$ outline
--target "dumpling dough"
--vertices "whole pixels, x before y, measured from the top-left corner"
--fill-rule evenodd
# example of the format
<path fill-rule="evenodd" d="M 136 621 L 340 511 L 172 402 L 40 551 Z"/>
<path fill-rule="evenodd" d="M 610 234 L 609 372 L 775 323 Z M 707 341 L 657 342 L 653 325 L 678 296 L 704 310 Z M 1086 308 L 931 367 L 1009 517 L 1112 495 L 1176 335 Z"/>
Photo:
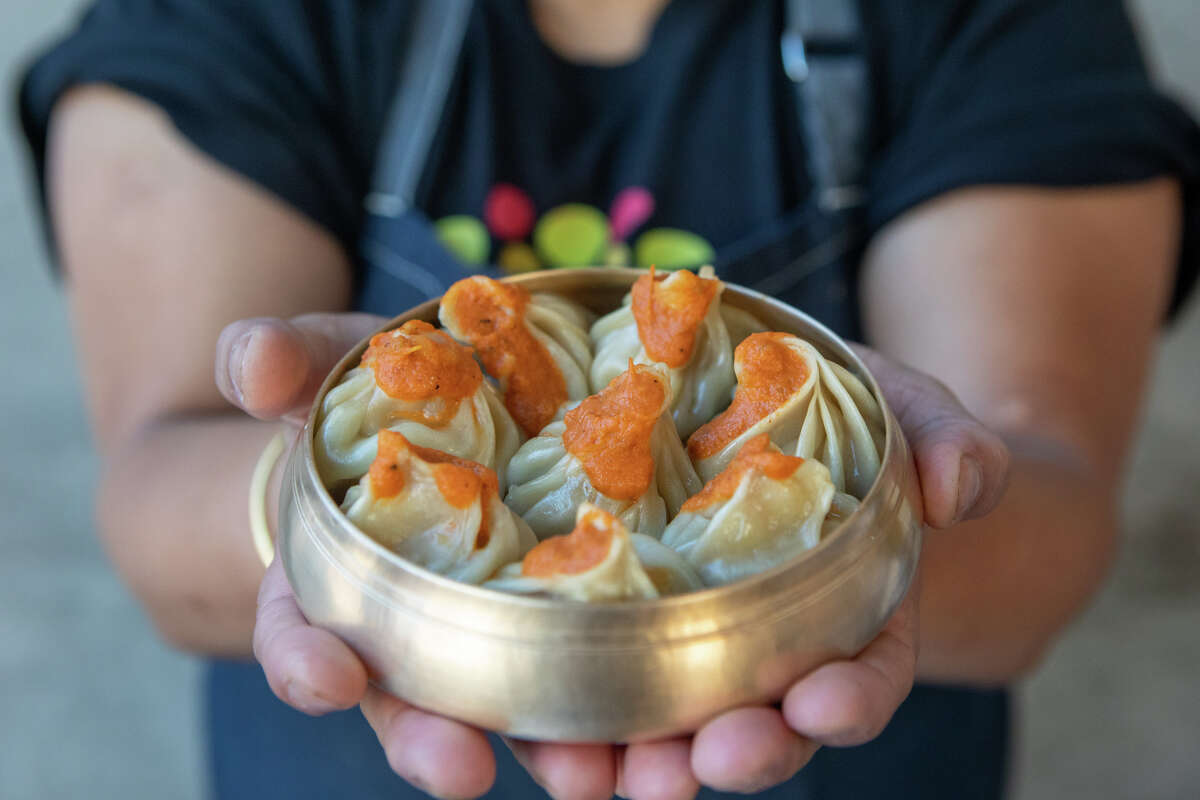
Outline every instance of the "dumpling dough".
<path fill-rule="evenodd" d="M 583 401 L 520 448 L 509 464 L 509 489 L 505 502 L 527 521 L 539 539 L 568 532 L 573 527 L 576 509 L 586 501 L 619 518 L 627 527 L 657 538 L 665 527 L 669 515 L 674 515 L 689 496 L 702 486 L 677 435 L 669 411 L 669 392 L 666 371 L 658 366 L 633 365 L 599 393 Z"/>
<path fill-rule="evenodd" d="M 703 588 L 700 580 L 681 558 L 655 540 L 639 534 L 633 534 L 614 516 L 586 502 L 579 508 L 575 528 L 568 534 L 550 538 L 540 543 L 524 557 L 523 562 L 507 565 L 484 586 L 502 591 L 526 594 L 541 593 L 584 602 L 654 599 L 664 595 Z"/>
<path fill-rule="evenodd" d="M 506 464 L 524 439 L 494 388 L 485 381 L 471 351 L 425 321 L 411 320 L 397 329 L 374 335 L 359 367 L 350 370 L 323 400 L 314 442 L 317 467 L 331 489 L 359 480 L 376 457 L 376 433 L 386 428 L 400 433 L 414 444 L 440 450 L 496 470 L 504 491 Z"/>
<path fill-rule="evenodd" d="M 839 499 L 835 524 L 859 505 L 851 496 L 836 493 L 828 468 L 816 461 L 785 455 L 762 433 L 745 444 L 724 471 L 707 484 L 702 492 L 690 498 L 666 529 L 661 541 L 680 555 L 695 569 L 706 586 L 723 585 L 780 564 L 815 546 L 820 541 L 836 495 Z"/>
<path fill-rule="evenodd" d="M 836 490 L 863 498 L 878 475 L 883 447 L 884 419 L 877 401 L 859 379 L 839 365 L 823 357 L 810 343 L 788 333 L 760 333 L 749 336 L 735 350 L 735 369 L 738 381 L 733 403 L 724 412 L 695 431 L 688 440 L 688 451 L 701 478 L 709 481 L 724 469 L 746 442 L 765 431 L 779 448 L 800 457 L 819 460 L 829 469 Z"/>
<path fill-rule="evenodd" d="M 733 349 L 749 332 L 766 330 L 750 314 L 722 305 L 721 296 L 725 285 L 706 266 L 698 276 L 686 270 L 673 271 L 660 280 L 653 269 L 636 281 L 623 306 L 599 319 L 589 331 L 596 354 L 589 375 L 593 391 L 599 391 L 626 368 L 630 358 L 636 363 L 659 363 L 668 370 L 672 392 L 671 412 L 680 436 L 685 438 L 729 404 L 735 384 Z"/>
<path fill-rule="evenodd" d="M 474 276 L 454 283 L 442 298 L 438 316 L 446 331 L 456 339 L 473 347 L 484 368 L 499 384 L 505 406 L 527 436 L 534 436 L 562 413 L 569 402 L 583 400 L 588 394 L 587 374 L 592 358 L 587 332 L 591 315 L 580 306 L 553 294 L 531 294 L 520 285 L 503 283 L 484 276 Z"/>
<path fill-rule="evenodd" d="M 351 522 L 381 544 L 418 565 L 460 581 L 479 584 L 505 564 L 521 558 L 537 541 L 529 527 L 500 501 L 496 473 L 482 465 L 411 444 L 403 435 L 385 429 L 379 433 L 378 453 L 366 475 L 349 491 L 341 508 Z"/>

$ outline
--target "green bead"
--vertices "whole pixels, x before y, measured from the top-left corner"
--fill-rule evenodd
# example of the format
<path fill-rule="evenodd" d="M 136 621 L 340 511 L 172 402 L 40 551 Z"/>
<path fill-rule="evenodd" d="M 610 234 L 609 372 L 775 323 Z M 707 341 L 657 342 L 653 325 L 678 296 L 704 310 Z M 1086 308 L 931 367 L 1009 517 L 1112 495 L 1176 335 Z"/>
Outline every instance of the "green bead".
<path fill-rule="evenodd" d="M 490 252 L 490 237 L 484 224 L 476 218 L 468 215 L 452 215 L 440 219 L 434 224 L 436 236 L 445 248 L 461 262 L 468 265 L 481 265 L 486 263 Z"/>
<path fill-rule="evenodd" d="M 709 264 L 715 259 L 715 252 L 711 245 L 703 238 L 691 232 L 672 228 L 655 228 L 644 233 L 637 239 L 634 249 L 636 263 L 639 268 L 655 267 L 668 270 L 684 268 L 693 268 Z"/>
<path fill-rule="evenodd" d="M 517 274 L 541 269 L 542 265 L 537 255 L 531 246 L 523 242 L 508 242 L 501 248 L 497 261 L 498 265 L 508 274 Z"/>
<path fill-rule="evenodd" d="M 608 244 L 604 260 L 604 266 L 609 267 L 628 267 L 632 266 L 632 255 L 630 247 L 623 242 L 616 242 Z"/>
<path fill-rule="evenodd" d="M 581 267 L 601 264 L 609 237 L 608 219 L 596 208 L 582 204 L 567 204 L 552 209 L 542 216 L 533 233 L 533 244 L 543 261 L 552 267 Z"/>

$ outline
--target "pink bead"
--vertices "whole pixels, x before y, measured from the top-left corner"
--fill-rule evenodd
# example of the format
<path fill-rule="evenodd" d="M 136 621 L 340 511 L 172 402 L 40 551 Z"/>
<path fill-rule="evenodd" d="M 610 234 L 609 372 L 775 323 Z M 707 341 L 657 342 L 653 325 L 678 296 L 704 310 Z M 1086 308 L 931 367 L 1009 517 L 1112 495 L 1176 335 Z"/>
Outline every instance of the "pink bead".
<path fill-rule="evenodd" d="M 655 206 L 653 195 L 646 188 L 635 186 L 624 189 L 617 194 L 611 205 L 609 215 L 612 238 L 613 242 L 620 242 L 626 239 L 652 216 Z"/>
<path fill-rule="evenodd" d="M 484 205 L 484 220 L 491 233 L 497 238 L 504 241 L 519 241 L 529 236 L 535 223 L 535 209 L 532 201 L 524 191 L 514 185 L 506 183 L 498 183 L 493 186 L 486 197 Z"/>

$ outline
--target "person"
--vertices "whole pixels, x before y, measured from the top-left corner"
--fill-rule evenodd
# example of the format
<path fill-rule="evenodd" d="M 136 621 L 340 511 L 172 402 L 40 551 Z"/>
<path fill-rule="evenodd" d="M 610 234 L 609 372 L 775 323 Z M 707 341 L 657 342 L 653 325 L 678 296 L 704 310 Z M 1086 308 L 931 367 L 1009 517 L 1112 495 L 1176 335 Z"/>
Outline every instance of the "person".
<path fill-rule="evenodd" d="M 1200 133 L 1185 113 L 1152 88 L 1120 1 L 980 0 L 965 3 L 502 0 L 391 3 L 102 0 L 25 75 L 20 106 L 70 307 L 102 469 L 97 524 L 113 562 L 167 642 L 211 658 L 205 689 L 214 794 L 220 797 L 404 797 L 394 773 L 435 796 L 533 797 L 535 781 L 556 798 L 675 798 L 762 790 L 764 797 L 1000 797 L 1004 792 L 1010 709 L 1006 686 L 1032 670 L 1103 580 L 1117 540 L 1115 502 L 1158 330 L 1196 278 Z M 689 738 L 623 747 L 509 742 L 492 750 L 483 732 L 431 715 L 368 686 L 364 667 L 344 643 L 303 620 L 277 561 L 264 576 L 244 516 L 249 475 L 280 421 L 297 424 L 330 364 L 382 320 L 470 271 L 654 260 L 676 267 L 710 259 L 724 278 L 768 291 L 875 348 L 862 350 L 913 446 L 928 527 L 919 586 L 864 653 L 801 677 L 777 706 L 730 710 Z"/>

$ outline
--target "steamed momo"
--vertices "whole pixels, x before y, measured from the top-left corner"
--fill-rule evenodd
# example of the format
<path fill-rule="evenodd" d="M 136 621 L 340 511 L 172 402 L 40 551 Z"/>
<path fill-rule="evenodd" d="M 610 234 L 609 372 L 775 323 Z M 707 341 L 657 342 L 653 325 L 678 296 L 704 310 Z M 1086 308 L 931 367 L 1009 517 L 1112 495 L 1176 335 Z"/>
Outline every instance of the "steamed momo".
<path fill-rule="evenodd" d="M 735 382 L 733 349 L 749 332 L 765 330 L 751 315 L 721 304 L 724 285 L 707 267 L 698 276 L 686 270 L 674 271 L 660 281 L 653 270 L 636 281 L 625 305 L 598 320 L 589 331 L 596 352 L 589 375 L 593 390 L 598 391 L 626 368 L 630 358 L 637 363 L 659 363 L 668 369 L 672 391 L 672 413 L 679 434 L 685 438 L 729 404 Z"/>
<path fill-rule="evenodd" d="M 446 331 L 456 339 L 472 346 L 488 374 L 498 381 L 506 408 L 527 436 L 534 436 L 558 416 L 569 402 L 581 400 L 588 395 L 587 374 L 592 358 L 587 332 L 591 317 L 583 308 L 561 297 L 549 294 L 531 294 L 519 285 L 502 283 L 483 276 L 476 276 L 455 282 L 445 294 L 439 307 L 439 318 Z"/>
<path fill-rule="evenodd" d="M 842 367 L 824 358 L 811 344 L 789 333 L 759 333 L 750 336 L 735 349 L 735 370 L 739 381 L 731 406 L 692 434 L 688 441 L 688 451 L 701 477 L 709 481 L 726 467 L 746 442 L 763 432 L 784 451 L 800 457 L 820 460 L 829 470 L 836 489 L 862 499 L 878 475 L 883 447 L 884 420 L 880 407 L 864 384 Z"/>
<path fill-rule="evenodd" d="M 627 527 L 656 538 L 689 496 L 700 490 L 701 484 L 677 434 L 669 412 L 669 388 L 665 370 L 657 366 L 632 365 L 601 392 L 583 401 L 522 446 L 510 461 L 507 504 L 524 518 L 541 540 L 573 529 L 576 508 L 587 501 L 618 517 Z"/>
<path fill-rule="evenodd" d="M 521 562 L 506 566 L 486 586 L 497 590 L 525 594 L 547 594 L 585 602 L 649 599 L 704 588 L 698 577 L 679 556 L 650 537 L 630 533 L 620 520 L 592 505 L 585 503 L 579 508 L 575 528 L 568 534 L 547 539 L 532 549 Z"/>
<path fill-rule="evenodd" d="M 537 542 L 527 525 L 500 502 L 496 472 L 478 464 L 412 444 L 402 435 L 385 429 L 379 433 L 378 454 L 359 483 L 348 491 L 342 508 L 349 520 L 379 543 L 416 564 L 459 581 L 480 584 L 502 566 L 520 558 Z"/>
<path fill-rule="evenodd" d="M 486 382 L 470 350 L 426 322 L 413 319 L 397 329 L 374 335 L 359 366 L 347 372 L 340 383 L 326 394 L 320 411 L 315 438 L 315 456 L 320 473 L 331 487 L 360 479 L 376 457 L 376 435 L 385 428 L 399 432 L 416 445 L 437 449 L 499 471 L 504 488 L 503 469 L 522 441 L 520 432 L 495 390 Z"/>
<path fill-rule="evenodd" d="M 839 506 L 833 525 L 858 506 L 853 497 L 837 494 L 827 468 L 819 462 L 782 454 L 764 433 L 747 442 L 724 470 L 705 486 L 703 491 L 689 499 L 665 530 L 661 542 L 681 555 L 699 574 L 706 586 L 723 585 L 780 564 L 815 546 L 829 525 L 827 520 L 836 497 Z"/>

